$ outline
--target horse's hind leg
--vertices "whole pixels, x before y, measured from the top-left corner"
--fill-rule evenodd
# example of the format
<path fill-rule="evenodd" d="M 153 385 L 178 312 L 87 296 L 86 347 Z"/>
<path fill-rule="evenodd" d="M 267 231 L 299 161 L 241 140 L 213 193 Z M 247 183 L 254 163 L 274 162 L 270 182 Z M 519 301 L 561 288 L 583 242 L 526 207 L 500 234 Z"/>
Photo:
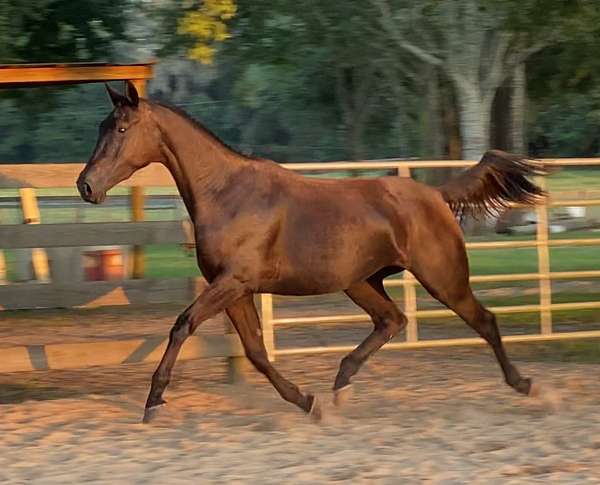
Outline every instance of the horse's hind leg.
<path fill-rule="evenodd" d="M 365 361 L 406 326 L 407 319 L 385 292 L 381 278 L 376 277 L 356 284 L 346 290 L 347 295 L 370 315 L 374 325 L 374 330 L 363 342 L 350 353 L 342 359 L 339 370 L 334 383 L 334 403 L 338 405 L 343 403 L 342 396 L 345 390 L 349 389 L 350 380 L 358 371 Z"/>
<path fill-rule="evenodd" d="M 492 347 L 498 362 L 503 372 L 506 383 L 520 393 L 528 395 L 531 389 L 531 379 L 522 378 L 515 366 L 510 362 L 502 342 L 495 315 L 484 307 L 473 295 L 469 282 L 468 263 L 464 245 L 449 244 L 446 240 L 443 248 L 430 248 L 426 257 L 416 258 L 415 265 L 411 270 L 415 276 L 428 291 L 434 297 L 454 311 Z"/>

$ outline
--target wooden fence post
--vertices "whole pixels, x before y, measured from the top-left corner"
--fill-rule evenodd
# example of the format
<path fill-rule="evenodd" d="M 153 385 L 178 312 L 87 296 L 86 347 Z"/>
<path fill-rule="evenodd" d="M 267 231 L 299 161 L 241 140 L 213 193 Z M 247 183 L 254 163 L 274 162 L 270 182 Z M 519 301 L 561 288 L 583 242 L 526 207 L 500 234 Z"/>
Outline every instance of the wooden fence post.
<path fill-rule="evenodd" d="M 6 262 L 4 252 L 1 248 L 0 250 L 0 285 L 6 284 L 7 282 L 7 275 Z M 0 225 L 2 222 L 1 217 L 0 219 Z"/>
<path fill-rule="evenodd" d="M 552 312 L 551 308 L 552 300 L 552 284 L 550 278 L 550 260 L 548 240 L 549 239 L 548 206 L 548 200 L 546 197 L 541 204 L 536 205 L 537 220 L 536 231 L 538 262 L 538 272 L 540 275 L 539 286 L 540 318 L 541 334 L 552 334 Z M 544 190 L 548 189 L 545 176 L 539 176 L 537 180 L 538 185 Z"/>
<path fill-rule="evenodd" d="M 1 248 L 0 250 L 0 285 L 6 284 L 7 282 L 7 273 L 6 262 L 4 252 Z M 0 225 L 2 222 L 0 217 L 0 219 Z"/>
<path fill-rule="evenodd" d="M 6 284 L 7 282 L 7 274 L 6 263 L 4 253 L 4 251 L 0 250 L 0 285 Z"/>
<path fill-rule="evenodd" d="M 265 345 L 269 360 L 271 362 L 275 361 L 275 342 L 274 337 L 273 314 L 273 298 L 272 294 L 261 294 L 261 324 L 263 340 Z"/>
<path fill-rule="evenodd" d="M 40 224 L 40 214 L 34 188 L 20 188 L 20 196 L 24 222 L 26 224 Z M 31 253 L 32 257 L 32 263 L 35 276 L 37 280 L 45 282 L 49 281 L 49 268 L 47 256 L 44 250 L 39 248 L 33 248 Z"/>
<path fill-rule="evenodd" d="M 248 359 L 244 356 L 229 356 L 227 359 L 227 380 L 230 384 L 234 384 L 244 382 L 249 369 L 252 367 Z M 231 321 L 225 312 L 221 312 L 224 330 L 225 335 L 232 334 L 238 335 Z M 207 288 L 208 284 L 204 278 L 195 278 L 195 294 L 194 299 L 198 296 Z"/>
<path fill-rule="evenodd" d="M 144 188 L 140 186 L 135 186 L 131 188 L 131 208 L 132 220 L 136 222 L 144 221 L 144 203 L 145 199 L 144 194 Z M 136 245 L 133 249 L 131 272 L 132 278 L 136 279 L 140 279 L 144 277 L 144 257 L 143 246 Z"/>
<path fill-rule="evenodd" d="M 144 188 L 140 186 L 134 186 L 131 190 L 131 200 L 132 220 L 137 222 L 144 221 L 144 203 L 145 201 Z M 132 258 L 131 275 L 133 279 L 140 279 L 144 277 L 145 270 L 144 251 L 143 246 L 133 246 Z M 146 79 L 137 79 L 132 81 L 136 88 L 140 97 L 146 97 L 147 93 L 146 84 Z"/>
<path fill-rule="evenodd" d="M 243 382 L 246 380 L 246 376 L 252 368 L 250 361 L 244 356 L 231 356 L 227 358 L 227 381 L 231 384 L 235 384 Z M 237 332 L 226 314 L 223 312 L 223 317 L 225 330 L 225 334 L 233 334 L 237 335 Z"/>
<path fill-rule="evenodd" d="M 403 289 L 404 293 L 404 312 L 408 321 L 406 331 L 406 342 L 414 342 L 418 341 L 418 323 L 416 314 L 417 310 L 416 285 L 416 281 L 414 277 L 410 272 L 405 270 L 403 278 L 404 278 L 405 282 Z M 410 168 L 402 166 L 398 167 L 398 176 L 411 178 Z"/>

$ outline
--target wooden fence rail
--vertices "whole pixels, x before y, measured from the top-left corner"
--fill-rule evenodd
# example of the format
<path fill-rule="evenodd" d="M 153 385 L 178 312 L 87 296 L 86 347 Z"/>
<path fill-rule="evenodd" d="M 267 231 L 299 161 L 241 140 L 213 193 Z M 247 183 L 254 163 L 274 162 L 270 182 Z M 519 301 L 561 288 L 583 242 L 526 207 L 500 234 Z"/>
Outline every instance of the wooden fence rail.
<path fill-rule="evenodd" d="M 0 248 L 6 249 L 19 248 L 29 248 L 42 246 L 46 248 L 56 247 L 132 245 L 179 244 L 185 242 L 185 235 L 180 221 L 146 221 L 142 222 L 113 222 L 91 223 L 68 223 L 29 225 L 0 225 Z"/>

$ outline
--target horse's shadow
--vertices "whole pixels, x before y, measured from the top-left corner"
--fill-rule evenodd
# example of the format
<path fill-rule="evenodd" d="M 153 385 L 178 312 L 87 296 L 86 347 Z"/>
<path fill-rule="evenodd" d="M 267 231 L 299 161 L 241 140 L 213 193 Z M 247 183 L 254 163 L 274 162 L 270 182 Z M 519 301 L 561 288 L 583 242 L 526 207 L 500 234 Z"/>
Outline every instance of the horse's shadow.
<path fill-rule="evenodd" d="M 0 405 L 15 404 L 20 404 L 27 401 L 47 401 L 75 397 L 79 396 L 83 393 L 79 390 L 71 388 L 26 384 L 0 383 Z"/>

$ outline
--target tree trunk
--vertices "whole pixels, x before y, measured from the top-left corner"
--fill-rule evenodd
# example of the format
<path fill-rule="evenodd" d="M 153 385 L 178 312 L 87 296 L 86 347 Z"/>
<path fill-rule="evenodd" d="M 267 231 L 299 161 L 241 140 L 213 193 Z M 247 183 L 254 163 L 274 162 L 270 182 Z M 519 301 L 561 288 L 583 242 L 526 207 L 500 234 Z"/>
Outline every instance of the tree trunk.
<path fill-rule="evenodd" d="M 455 94 L 451 86 L 446 86 L 446 92 L 443 98 L 443 113 L 444 131 L 447 142 L 446 149 L 445 149 L 447 158 L 451 160 L 460 160 L 462 155 L 462 143 L 460 129 L 460 118 L 459 111 Z"/>
<path fill-rule="evenodd" d="M 460 122 L 462 142 L 462 157 L 466 160 L 479 160 L 483 154 L 489 147 L 491 105 L 490 96 L 482 96 L 474 89 L 458 88 L 458 99 L 460 114 Z"/>
<path fill-rule="evenodd" d="M 512 151 L 512 94 L 512 81 L 510 78 L 506 83 L 501 86 L 497 91 L 492 105 L 490 143 L 490 147 L 507 151 Z"/>
<path fill-rule="evenodd" d="M 493 96 L 487 96 L 481 95 L 478 88 L 467 89 L 463 86 L 458 88 L 457 97 L 460 115 L 460 127 L 462 142 L 462 158 L 465 160 L 472 160 L 476 161 L 480 160 L 484 152 L 489 149 L 490 136 L 491 112 Z M 463 232 L 468 235 L 473 235 L 479 233 L 485 225 L 485 221 L 475 219 L 468 216 L 462 223 Z"/>
<path fill-rule="evenodd" d="M 351 149 L 352 160 L 363 160 L 365 156 L 365 151 L 363 143 L 365 125 L 359 112 L 349 121 L 350 126 L 346 127 L 349 131 L 349 138 L 348 142 Z"/>
<path fill-rule="evenodd" d="M 494 147 L 505 149 L 517 154 L 526 155 L 525 130 L 526 89 L 525 62 L 515 68 L 511 76 L 501 90 L 508 94 L 502 105 L 497 107 L 501 110 L 504 122 L 501 128 L 503 131 L 502 135 L 505 145 L 499 144 L 494 144 Z M 494 230 L 498 233 L 509 233 L 511 227 L 523 224 L 527 211 L 517 208 L 509 208 L 498 219 Z M 498 95 L 495 104 L 499 104 Z M 498 123 L 495 127 L 499 128 Z"/>
<path fill-rule="evenodd" d="M 428 66 L 424 71 L 424 77 L 427 81 L 425 94 L 426 98 L 425 131 L 425 146 L 423 152 L 423 157 L 429 159 L 443 159 L 445 155 L 445 137 L 442 113 L 442 101 L 440 79 L 437 68 L 433 66 Z M 437 168 L 425 171 L 424 182 L 430 185 L 437 186 L 442 184 L 450 178 L 450 169 Z"/>
<path fill-rule="evenodd" d="M 526 155 L 525 117 L 526 103 L 526 79 L 525 62 L 515 68 L 512 78 L 511 116 L 511 150 L 516 153 Z"/>
<path fill-rule="evenodd" d="M 439 159 L 443 158 L 444 152 L 444 137 L 441 113 L 441 101 L 439 79 L 437 68 L 429 66 L 426 72 L 427 85 L 426 89 L 427 103 L 427 142 L 426 151 L 425 156 L 435 159 Z"/>

